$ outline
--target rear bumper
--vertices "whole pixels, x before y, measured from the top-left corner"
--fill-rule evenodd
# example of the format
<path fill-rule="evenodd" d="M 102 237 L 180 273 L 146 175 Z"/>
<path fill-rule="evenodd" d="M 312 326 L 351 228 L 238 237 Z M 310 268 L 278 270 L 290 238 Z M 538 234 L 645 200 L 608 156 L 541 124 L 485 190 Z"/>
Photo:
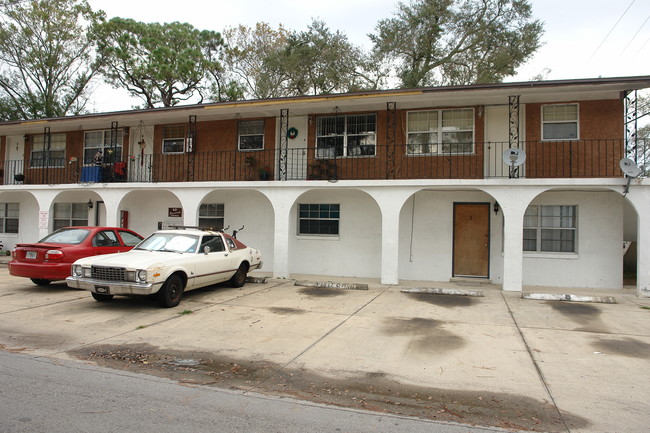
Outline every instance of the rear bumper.
<path fill-rule="evenodd" d="M 71 263 L 30 263 L 15 261 L 10 261 L 8 264 L 9 273 L 14 276 L 15 276 L 39 279 L 56 280 L 64 280 L 71 275 Z"/>
<path fill-rule="evenodd" d="M 82 289 L 101 294 L 120 295 L 149 295 L 158 292 L 162 283 L 150 283 L 142 284 L 131 282 L 104 281 L 85 278 L 81 278 L 69 276 L 65 279 L 68 286 L 74 288 Z"/>

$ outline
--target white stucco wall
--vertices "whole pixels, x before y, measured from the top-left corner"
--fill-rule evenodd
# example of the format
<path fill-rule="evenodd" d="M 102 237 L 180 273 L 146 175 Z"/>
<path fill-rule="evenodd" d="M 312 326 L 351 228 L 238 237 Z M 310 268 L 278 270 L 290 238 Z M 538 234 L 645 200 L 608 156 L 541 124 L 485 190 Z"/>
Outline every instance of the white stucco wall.
<path fill-rule="evenodd" d="M 327 188 L 329 190 L 319 190 L 307 192 L 301 196 L 293 207 L 291 213 L 289 249 L 290 274 L 315 274 L 351 277 L 379 278 L 381 258 L 381 217 L 378 205 L 371 197 L 360 191 Z M 336 237 L 302 236 L 297 235 L 298 211 L 297 203 L 340 203 L 340 235 Z"/>
<path fill-rule="evenodd" d="M 447 281 L 452 277 L 453 237 L 453 203 L 490 203 L 490 279 L 496 271 L 500 275 L 503 261 L 494 264 L 495 250 L 501 251 L 501 229 L 496 230 L 500 225 L 500 218 L 491 211 L 494 200 L 490 195 L 479 191 L 420 191 L 407 201 L 403 207 L 400 216 L 400 233 L 399 274 L 401 280 Z"/>
<path fill-rule="evenodd" d="M 531 204 L 544 205 L 578 205 L 578 250 L 576 254 L 540 253 L 524 253 L 523 268 L 523 284 L 530 286 L 550 286 L 618 289 L 622 288 L 623 232 L 623 197 L 615 192 L 554 192 L 550 191 L 538 196 Z"/>

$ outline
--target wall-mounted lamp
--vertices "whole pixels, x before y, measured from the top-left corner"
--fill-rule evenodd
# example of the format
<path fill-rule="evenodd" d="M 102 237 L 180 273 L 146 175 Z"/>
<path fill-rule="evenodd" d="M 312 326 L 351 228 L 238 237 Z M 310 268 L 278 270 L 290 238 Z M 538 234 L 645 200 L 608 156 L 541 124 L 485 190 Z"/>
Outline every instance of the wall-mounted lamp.
<path fill-rule="evenodd" d="M 484 111 L 484 107 L 483 105 L 479 105 L 477 108 L 477 113 L 479 118 L 481 118 L 483 115 Z"/>
<path fill-rule="evenodd" d="M 495 202 L 493 206 L 493 210 L 495 214 L 496 215 L 497 215 L 499 211 L 499 206 L 498 202 Z"/>
<path fill-rule="evenodd" d="M 90 198 L 87 204 L 88 208 L 88 209 L 92 209 L 93 207 L 93 203 L 91 199 Z"/>
<path fill-rule="evenodd" d="M 28 135 L 24 135 L 24 141 L 28 141 L 29 137 Z"/>

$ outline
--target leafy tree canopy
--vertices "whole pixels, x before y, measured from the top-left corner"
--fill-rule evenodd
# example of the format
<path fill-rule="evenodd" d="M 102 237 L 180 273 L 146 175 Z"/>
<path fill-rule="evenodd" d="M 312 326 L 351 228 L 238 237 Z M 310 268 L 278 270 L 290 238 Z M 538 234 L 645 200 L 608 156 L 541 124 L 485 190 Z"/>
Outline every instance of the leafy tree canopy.
<path fill-rule="evenodd" d="M 102 26 L 98 49 L 104 60 L 103 73 L 108 83 L 118 87 L 126 88 L 132 95 L 143 99 L 146 108 L 152 108 L 159 104 L 163 106 L 171 106 L 197 96 L 200 103 L 208 87 L 207 78 L 222 68 L 218 60 L 223 47 L 223 40 L 218 32 L 195 29 L 191 24 L 175 22 L 163 24 L 138 22 L 131 19 L 113 18 Z"/>
<path fill-rule="evenodd" d="M 376 55 L 387 57 L 396 62 L 396 71 L 402 87 L 417 87 L 443 84 L 448 85 L 499 82 L 506 76 L 513 75 L 517 67 L 522 64 L 539 48 L 543 25 L 539 20 L 532 19 L 531 7 L 527 0 L 415 0 L 408 4 L 400 3 L 395 17 L 379 21 L 376 34 L 370 35 Z"/>
<path fill-rule="evenodd" d="M 103 19 L 103 13 L 92 11 L 85 0 L 34 0 L 25 2 L 5 3 L 0 16 L 0 116 L 5 120 L 64 116 L 84 112 L 89 96 L 88 87 L 98 68 L 92 47 L 95 43 L 95 25 Z"/>

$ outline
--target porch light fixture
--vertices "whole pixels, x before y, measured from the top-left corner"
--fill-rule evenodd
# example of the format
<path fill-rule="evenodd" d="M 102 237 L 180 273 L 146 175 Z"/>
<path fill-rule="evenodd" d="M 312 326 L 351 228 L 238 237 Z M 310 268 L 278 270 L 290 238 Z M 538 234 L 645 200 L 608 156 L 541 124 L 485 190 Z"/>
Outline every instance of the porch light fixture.
<path fill-rule="evenodd" d="M 94 205 L 93 204 L 92 200 L 90 198 L 87 204 L 88 208 L 88 209 L 92 209 Z"/>
<path fill-rule="evenodd" d="M 497 215 L 499 211 L 499 206 L 498 202 L 495 202 L 493 206 L 493 210 L 495 214 L 496 215 Z"/>

